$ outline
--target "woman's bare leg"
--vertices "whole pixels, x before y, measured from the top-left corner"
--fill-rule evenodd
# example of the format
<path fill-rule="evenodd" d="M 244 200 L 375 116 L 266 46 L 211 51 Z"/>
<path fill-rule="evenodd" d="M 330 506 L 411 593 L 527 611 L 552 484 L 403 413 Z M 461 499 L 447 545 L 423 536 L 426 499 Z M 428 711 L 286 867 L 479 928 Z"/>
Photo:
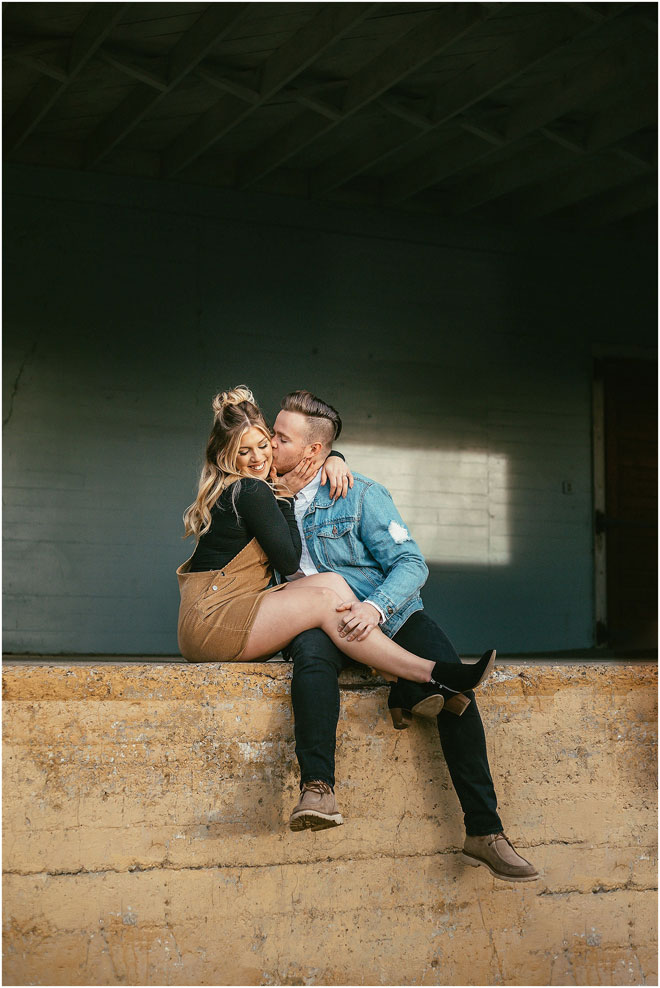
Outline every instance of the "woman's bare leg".
<path fill-rule="evenodd" d="M 434 665 L 433 661 L 416 656 L 397 645 L 378 629 L 374 629 L 364 641 L 348 641 L 339 634 L 340 617 L 336 609 L 339 603 L 351 599 L 357 599 L 343 579 L 336 574 L 327 573 L 304 578 L 288 584 L 280 591 L 267 595 L 261 604 L 246 646 L 241 656 L 241 661 L 249 661 L 272 654 L 287 644 L 300 632 L 316 627 L 321 628 L 341 651 L 353 659 L 383 672 L 418 682 L 430 682 Z"/>
<path fill-rule="evenodd" d="M 338 591 L 342 597 L 342 602 L 353 601 L 358 601 L 359 599 L 344 579 L 337 574 L 329 573 L 322 573 L 303 578 L 306 586 L 329 587 Z M 384 679 L 388 682 L 396 682 L 398 677 L 391 673 L 378 669 Z M 292 581 L 296 583 L 300 581 Z M 372 668 L 376 669 L 376 665 Z"/>

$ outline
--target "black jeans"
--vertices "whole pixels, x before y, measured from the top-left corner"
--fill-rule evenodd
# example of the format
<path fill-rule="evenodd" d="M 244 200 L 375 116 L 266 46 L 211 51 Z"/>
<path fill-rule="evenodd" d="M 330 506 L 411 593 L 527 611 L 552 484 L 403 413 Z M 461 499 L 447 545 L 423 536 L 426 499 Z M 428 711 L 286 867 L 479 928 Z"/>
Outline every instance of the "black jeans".
<path fill-rule="evenodd" d="M 296 755 L 301 769 L 301 783 L 320 778 L 334 787 L 336 731 L 340 705 L 338 674 L 350 661 L 320 629 L 312 629 L 297 636 L 285 650 L 294 663 L 291 694 L 295 721 Z M 503 828 L 497 812 L 497 801 L 488 762 L 484 730 L 473 692 L 468 692 L 472 701 L 461 717 L 442 711 L 437 718 L 438 730 L 445 760 L 464 814 L 467 835 L 481 835 L 500 832 Z M 447 636 L 424 611 L 417 611 L 409 618 L 394 637 L 394 641 L 421 657 L 448 662 L 460 660 Z"/>

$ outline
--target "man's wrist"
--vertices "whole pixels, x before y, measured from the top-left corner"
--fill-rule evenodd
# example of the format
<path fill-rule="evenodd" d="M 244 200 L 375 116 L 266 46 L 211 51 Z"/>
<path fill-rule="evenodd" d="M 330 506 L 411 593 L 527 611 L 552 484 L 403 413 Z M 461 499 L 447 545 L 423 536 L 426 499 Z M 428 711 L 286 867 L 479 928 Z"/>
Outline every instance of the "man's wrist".
<path fill-rule="evenodd" d="M 385 615 L 383 611 L 380 606 L 371 599 L 368 599 L 364 602 L 371 605 L 378 613 L 380 618 L 379 620 L 379 624 L 385 623 L 386 619 Z"/>

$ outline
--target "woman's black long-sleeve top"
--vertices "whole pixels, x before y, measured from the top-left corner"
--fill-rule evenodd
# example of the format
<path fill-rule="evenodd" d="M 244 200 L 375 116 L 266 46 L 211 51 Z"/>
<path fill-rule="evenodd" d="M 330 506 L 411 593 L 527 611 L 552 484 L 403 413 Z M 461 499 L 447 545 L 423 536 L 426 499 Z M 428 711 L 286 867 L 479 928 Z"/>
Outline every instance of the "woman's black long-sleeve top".
<path fill-rule="evenodd" d="M 251 478 L 240 480 L 240 487 L 232 505 L 233 484 L 223 492 L 211 510 L 211 526 L 208 532 L 201 536 L 191 560 L 190 572 L 221 569 L 244 548 L 255 537 L 266 554 L 273 569 L 284 575 L 290 575 L 298 571 L 302 548 L 300 535 L 295 518 L 292 500 L 277 500 L 267 482 Z"/>

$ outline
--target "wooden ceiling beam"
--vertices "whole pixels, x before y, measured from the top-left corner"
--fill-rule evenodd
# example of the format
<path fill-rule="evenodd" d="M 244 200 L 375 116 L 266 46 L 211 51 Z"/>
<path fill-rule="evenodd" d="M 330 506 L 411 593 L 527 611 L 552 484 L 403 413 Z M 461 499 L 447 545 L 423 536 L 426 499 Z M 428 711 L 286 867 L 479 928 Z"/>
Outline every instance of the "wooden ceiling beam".
<path fill-rule="evenodd" d="M 611 149 L 600 154 L 581 157 L 574 166 L 558 173 L 546 181 L 526 188 L 501 202 L 501 209 L 517 222 L 526 222 L 546 216 L 593 196 L 626 183 L 638 176 L 649 172 L 648 166 L 624 160 Z"/>
<path fill-rule="evenodd" d="M 423 112 L 417 107 L 412 107 L 409 100 L 404 100 L 399 97 L 386 96 L 381 98 L 376 102 L 390 113 L 416 126 L 419 130 L 424 132 L 434 129 L 434 125 L 428 114 L 428 106 L 431 100 L 417 101 L 423 103 Z M 505 141 L 502 135 L 493 124 L 492 120 L 493 116 L 501 117 L 501 110 L 487 115 L 491 117 L 490 122 L 486 122 L 486 116 L 483 112 L 477 116 L 471 113 L 458 115 L 455 122 L 464 130 L 480 137 L 487 143 L 499 147 L 503 145 Z"/>
<path fill-rule="evenodd" d="M 496 164 L 492 164 L 480 174 L 466 178 L 457 186 L 447 191 L 452 203 L 448 211 L 451 215 L 460 214 L 488 202 L 545 179 L 575 161 L 575 153 L 560 145 L 551 143 L 541 137 L 514 156 Z"/>
<path fill-rule="evenodd" d="M 362 22 L 375 11 L 377 4 L 353 3 L 338 4 L 330 3 L 322 6 L 318 13 L 268 58 L 261 67 L 259 89 L 263 99 L 268 99 L 308 68 L 329 48 L 335 44 L 350 30 Z"/>
<path fill-rule="evenodd" d="M 614 149 L 621 155 L 628 158 L 639 162 L 651 168 L 657 168 L 658 159 L 657 132 L 649 130 L 632 135 Z"/>
<path fill-rule="evenodd" d="M 5 62 L 14 61 L 42 75 L 47 76 L 60 82 L 66 82 L 68 78 L 67 64 L 70 41 L 59 41 L 52 42 L 41 41 L 37 43 L 7 43 L 3 56 Z"/>
<path fill-rule="evenodd" d="M 47 76 L 39 81 L 9 121 L 4 134 L 4 154 L 9 155 L 20 147 L 23 142 L 34 130 L 50 110 L 60 96 L 78 75 L 119 21 L 127 5 L 123 3 L 100 3 L 92 6 L 71 39 L 68 55 L 65 80 Z"/>
<path fill-rule="evenodd" d="M 580 64 L 575 68 L 562 76 L 558 84 L 548 88 L 539 96 L 527 100 L 512 110 L 507 120 L 505 134 L 508 139 L 515 140 L 565 115 L 577 106 L 585 105 L 602 93 L 616 86 L 622 77 L 635 79 L 644 70 L 648 71 L 648 61 L 640 58 L 640 49 L 637 38 L 633 37 L 602 52 L 594 58 Z M 631 26 L 622 23 L 622 28 Z"/>
<path fill-rule="evenodd" d="M 418 69 L 444 49 L 481 23 L 486 15 L 482 5 L 474 3 L 448 4 L 388 47 L 348 80 L 341 104 L 341 115 L 337 121 L 324 124 L 304 114 L 256 148 L 246 159 L 240 185 L 247 187 L 282 164 L 317 138 L 387 92 L 405 77 Z M 322 173 L 319 179 L 320 192 L 335 186 L 324 186 Z M 349 161 L 347 171 L 353 173 Z"/>
<path fill-rule="evenodd" d="M 633 4 L 629 2 L 605 2 L 599 3 L 571 2 L 571 6 L 580 10 L 596 24 L 599 24 L 609 19 L 612 15 L 622 13 L 628 11 Z"/>
<path fill-rule="evenodd" d="M 480 138 L 487 143 L 497 148 L 501 147 L 506 143 L 501 133 L 491 126 L 489 126 L 482 121 L 470 115 L 460 115 L 457 119 L 458 125 L 464 130 Z"/>
<path fill-rule="evenodd" d="M 257 74 L 252 71 L 241 74 L 243 78 L 237 78 L 235 73 L 229 74 L 221 69 L 211 65 L 207 62 L 203 62 L 195 69 L 195 75 L 215 88 L 223 92 L 228 93 L 250 104 L 255 105 L 260 101 L 260 95 L 257 87 Z"/>
<path fill-rule="evenodd" d="M 655 175 L 646 175 L 620 187 L 595 197 L 589 201 L 575 213 L 575 218 L 579 221 L 580 227 L 595 228 L 611 224 L 655 206 L 658 198 L 657 180 Z"/>
<path fill-rule="evenodd" d="M 290 96 L 300 105 L 307 109 L 312 110 L 321 116 L 331 121 L 338 121 L 341 116 L 341 112 L 336 106 L 307 93 L 303 90 L 296 90 L 287 88 L 283 92 Z"/>
<path fill-rule="evenodd" d="M 523 32 L 507 39 L 504 44 L 488 57 L 477 60 L 469 71 L 462 73 L 443 88 L 436 98 L 430 115 L 437 127 L 441 125 L 506 85 L 510 84 L 540 61 L 564 46 L 593 25 L 585 19 L 584 12 L 560 7 L 550 16 L 546 17 L 543 25 L 535 21 Z"/>
<path fill-rule="evenodd" d="M 562 47 L 586 30 L 593 30 L 593 24 L 582 11 L 567 8 L 555 13 L 545 21 L 541 30 L 536 21 L 523 32 L 512 37 L 488 57 L 478 60 L 472 68 L 444 86 L 434 101 L 429 116 L 434 129 L 442 127 L 497 90 L 510 83 L 541 60 Z M 384 196 L 387 201 L 394 202 L 411 196 L 441 179 L 433 176 L 433 168 L 418 169 L 419 159 L 398 170 L 384 182 Z M 341 169 L 339 161 L 334 162 L 337 172 L 336 179 L 326 176 L 317 177 L 313 184 L 318 189 L 323 178 L 326 182 L 340 180 L 351 171 L 348 163 L 351 153 L 358 154 L 350 149 L 347 153 L 347 166 Z M 469 165 L 471 161 L 458 157 L 459 170 Z M 433 157 L 444 172 L 444 164 L 434 152 Z M 391 154 L 403 146 L 392 141 Z M 426 184 L 420 183 L 422 173 L 430 177 Z M 489 151 L 482 147 L 476 154 L 482 156 Z M 358 172 L 353 168 L 351 177 Z M 360 164 L 366 160 L 362 154 Z"/>
<path fill-rule="evenodd" d="M 85 163 L 87 167 L 93 166 L 122 142 L 152 108 L 171 92 L 188 73 L 194 70 L 215 44 L 228 34 L 248 11 L 249 3 L 215 3 L 210 5 L 192 27 L 176 43 L 168 58 L 166 88 L 156 90 L 151 83 L 140 82 L 119 106 L 100 124 L 87 143 L 85 151 Z"/>
<path fill-rule="evenodd" d="M 585 153 L 585 125 L 571 124 L 563 122 L 540 128 L 537 133 L 556 144 L 561 146 L 576 154 L 581 154 Z"/>
<path fill-rule="evenodd" d="M 459 128 L 457 123 L 454 129 L 454 136 L 430 153 L 386 177 L 383 182 L 383 200 L 390 205 L 412 197 L 416 191 L 422 191 L 473 165 L 481 159 L 493 154 L 495 150 L 492 144 L 486 142 L 482 137 Z M 406 195 L 400 194 L 404 188 Z"/>
<path fill-rule="evenodd" d="M 44 75 L 61 83 L 66 83 L 68 79 L 68 74 L 66 69 L 44 59 L 33 56 L 16 54 L 8 57 L 13 60 L 38 73 Z"/>
<path fill-rule="evenodd" d="M 343 185 L 353 177 L 363 172 L 365 168 L 387 158 L 392 152 L 392 127 L 389 123 L 371 130 L 366 130 L 361 136 L 361 140 L 352 147 L 350 153 L 350 167 L 347 163 L 349 159 L 347 152 L 343 150 L 325 160 L 321 168 L 310 176 L 309 191 L 312 198 L 326 197 L 332 191 Z M 419 134 L 419 127 L 409 122 L 401 121 L 396 129 L 399 141 L 406 142 Z"/>
<path fill-rule="evenodd" d="M 388 112 L 393 115 L 416 127 L 423 132 L 432 129 L 433 125 L 429 118 L 427 113 L 411 107 L 408 102 L 392 96 L 387 95 L 380 97 L 377 101 L 377 105 L 384 108 Z M 422 101 L 426 103 L 429 101 Z"/>
<path fill-rule="evenodd" d="M 372 12 L 375 5 L 363 3 L 329 4 L 322 6 L 318 13 L 265 61 L 260 71 L 258 103 L 248 106 L 230 94 L 205 113 L 163 152 L 163 176 L 168 177 L 174 176 L 204 153 L 255 109 L 273 96 L 312 64 L 331 46 Z M 319 115 L 312 113 L 315 121 L 319 122 Z"/>
<path fill-rule="evenodd" d="M 309 188 L 311 197 L 327 197 L 328 193 L 344 184 L 350 179 L 383 162 L 403 145 L 413 140 L 420 131 L 434 129 L 428 118 L 396 111 L 392 102 L 388 101 L 385 108 L 416 129 L 409 131 L 408 136 L 400 129 L 394 146 L 391 126 L 384 125 L 363 136 L 364 140 L 349 152 L 343 151 L 325 161 L 320 172 L 326 172 L 331 178 L 324 182 L 311 175 Z M 444 167 L 456 168 L 457 162 L 474 162 L 502 145 L 502 139 L 490 129 L 461 116 L 455 123 L 467 135 L 450 143 L 447 151 L 444 144 L 441 153 Z"/>
<path fill-rule="evenodd" d="M 154 71 L 153 59 L 145 59 L 116 52 L 106 47 L 101 47 L 96 56 L 107 64 L 130 78 L 143 83 L 161 92 L 165 92 L 168 87 L 166 75 L 163 71 Z"/>
<path fill-rule="evenodd" d="M 600 24 L 604 19 L 605 16 L 600 5 L 592 3 L 574 2 L 570 2 L 569 5 L 574 8 L 577 8 L 584 12 L 585 15 L 596 24 Z"/>
<path fill-rule="evenodd" d="M 228 93 L 255 106 L 263 101 L 258 88 L 258 72 L 251 70 L 241 74 L 243 78 L 238 78 L 236 73 L 229 75 L 220 69 L 202 63 L 195 71 L 195 75 L 215 88 L 223 92 Z M 293 86 L 284 88 L 281 92 L 292 100 L 324 117 L 333 120 L 338 118 L 339 110 L 330 103 L 317 97 L 312 90 L 305 88 L 297 88 Z"/>
<path fill-rule="evenodd" d="M 450 4 L 436 14 L 432 15 L 389 46 L 349 79 L 342 106 L 345 116 L 349 116 L 386 92 L 413 72 L 418 70 L 450 45 L 459 40 L 485 20 L 486 12 L 480 3 Z"/>
<path fill-rule="evenodd" d="M 643 126 L 652 126 L 656 118 L 656 90 L 654 84 L 639 92 L 624 94 L 617 103 L 605 108 L 591 121 L 576 128 L 566 124 L 561 127 L 546 128 L 538 133 L 545 136 L 547 142 L 537 141 L 529 148 L 495 166 L 491 165 L 480 174 L 470 176 L 452 188 L 453 205 L 451 213 L 462 213 L 537 181 L 550 176 L 576 157 L 611 148 L 615 156 L 626 158 L 637 164 L 653 167 L 656 161 L 650 155 L 645 159 L 640 156 L 646 145 L 636 154 L 637 148 L 612 148 L 613 144 L 633 134 Z M 547 141 L 548 137 L 558 148 L 553 152 Z"/>
<path fill-rule="evenodd" d="M 593 117 L 586 129 L 585 150 L 592 151 L 608 146 L 641 129 L 654 126 L 657 122 L 657 84 L 654 78 L 639 90 L 622 92 L 619 98 Z"/>
<path fill-rule="evenodd" d="M 582 103 L 586 103 L 615 84 L 621 74 L 639 74 L 640 50 L 634 36 L 579 65 L 563 75 L 559 83 L 545 89 L 541 95 L 526 100 L 510 111 L 502 127 L 504 143 L 514 143 L 536 130 L 540 130 L 566 114 Z M 490 152 L 483 148 L 474 158 L 457 159 L 455 171 L 448 171 L 441 157 L 434 153 L 414 160 L 391 174 L 384 182 L 384 195 L 387 201 L 393 202 L 408 198 L 466 168 Z M 635 24 L 623 19 L 622 31 L 635 32 Z M 547 136 L 553 138 L 552 127 Z M 437 170 L 432 166 L 435 160 Z"/>
<path fill-rule="evenodd" d="M 238 3 L 212 3 L 195 23 L 183 35 L 176 44 L 169 55 L 168 80 L 170 87 L 174 87 L 199 64 L 218 42 L 227 36 L 247 12 L 250 4 Z"/>
<path fill-rule="evenodd" d="M 71 38 L 68 62 L 68 70 L 70 78 L 75 77 L 103 43 L 116 25 L 129 4 L 93 4 L 89 12 Z"/>
<path fill-rule="evenodd" d="M 579 124 L 566 121 L 539 130 L 539 133 L 579 154 L 591 153 L 612 146 L 617 152 L 650 164 L 656 164 L 656 155 L 652 154 L 648 141 L 643 139 L 641 147 L 632 148 L 632 135 L 647 128 L 653 128 L 657 121 L 657 88 L 653 80 L 641 89 L 616 93 L 617 98 L 589 119 Z M 625 148 L 615 146 L 623 139 L 627 139 Z"/>

